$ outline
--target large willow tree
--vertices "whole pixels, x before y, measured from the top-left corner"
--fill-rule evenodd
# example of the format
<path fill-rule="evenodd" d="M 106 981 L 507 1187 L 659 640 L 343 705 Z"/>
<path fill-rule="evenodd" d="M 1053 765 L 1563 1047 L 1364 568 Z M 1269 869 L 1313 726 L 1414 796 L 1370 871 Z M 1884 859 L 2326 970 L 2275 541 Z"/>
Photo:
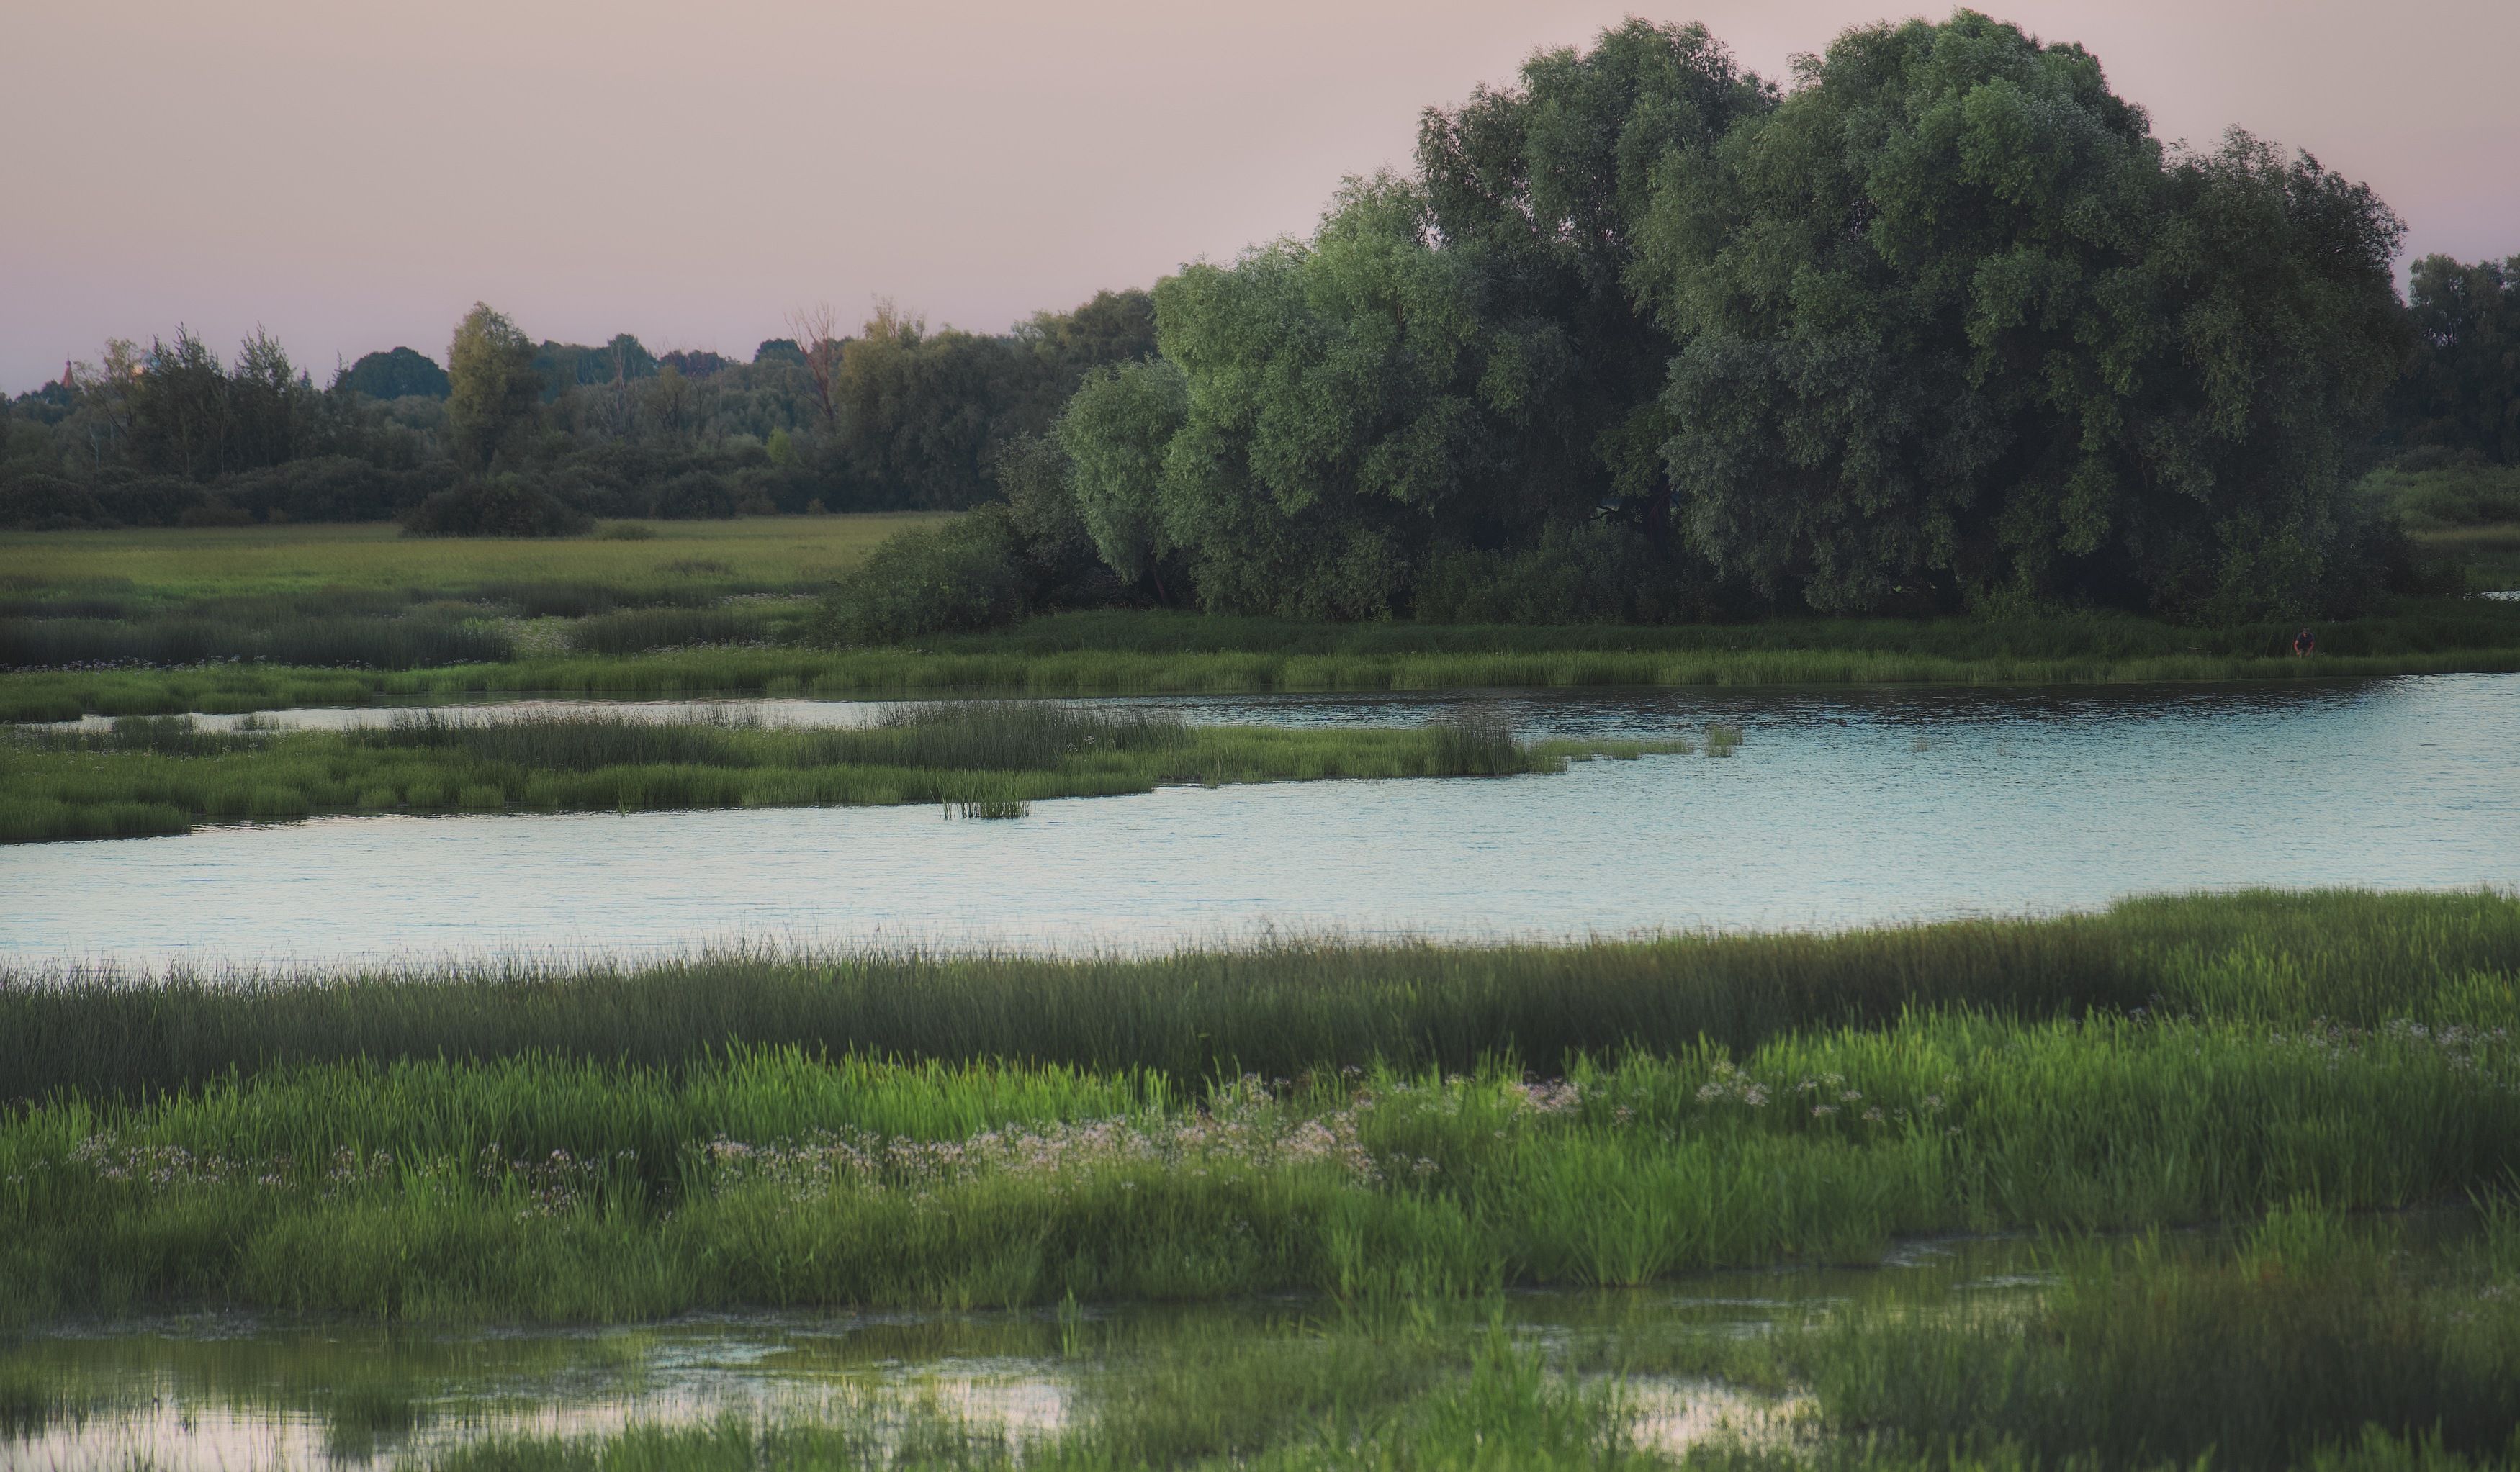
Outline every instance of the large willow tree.
<path fill-rule="evenodd" d="M 2406 342 L 2390 271 L 2400 225 L 2367 190 L 2236 133 L 2210 155 L 2166 150 L 2087 53 L 1962 11 L 1952 20 L 1848 31 L 1778 99 L 1699 29 L 1628 22 L 1588 51 L 1536 56 L 1514 85 L 1425 115 L 1415 176 L 1351 183 L 1313 238 L 1185 270 L 1154 292 L 1161 361 L 1094 380 L 1059 427 L 1079 511 L 1106 559 L 1125 576 L 1178 562 L 1214 608 L 1360 617 L 1402 607 L 1433 553 L 1574 546 L 1564 530 L 1603 514 L 1735 600 L 1846 611 L 2086 602 L 2223 617 L 2300 613 L 2347 601 L 2371 581 L 2378 528 L 2348 488 Z"/>
<path fill-rule="evenodd" d="M 1812 64 L 1779 109 L 1736 127 L 1711 156 L 1675 160 L 1658 181 L 1637 283 L 1680 341 L 1665 399 L 1675 429 L 1663 447 L 1691 543 L 1723 568 L 1828 610 L 1948 605 L 1972 593 L 2009 591 L 2231 615 L 2307 609 L 2353 573 L 2363 518 L 2348 493 L 2355 448 L 2365 438 L 2403 349 L 2390 268 L 2401 227 L 2368 191 L 2236 133 L 2211 156 L 2167 155 L 2138 109 L 2111 94 L 2092 56 L 1965 12 L 1941 26 L 1917 22 L 1851 31 Z"/>
<path fill-rule="evenodd" d="M 1351 181 L 1310 241 L 1277 243 L 1227 266 L 1195 264 L 1155 289 L 1160 365 L 1102 375 L 1077 395 L 1060 429 L 1080 512 L 1106 558 L 1125 578 L 1166 558 L 1184 563 L 1210 608 L 1358 617 L 1397 607 L 1431 547 L 1526 545 L 1551 521 L 1588 518 L 1603 496 L 1657 487 L 1663 367 L 1674 347 L 1623 285 L 1651 177 L 1672 154 L 1705 153 L 1733 121 L 1774 101 L 1699 29 L 1629 22 L 1589 53 L 1550 52 L 1532 60 L 1518 88 L 1479 92 L 1462 109 L 1425 114 L 1416 176 Z"/>

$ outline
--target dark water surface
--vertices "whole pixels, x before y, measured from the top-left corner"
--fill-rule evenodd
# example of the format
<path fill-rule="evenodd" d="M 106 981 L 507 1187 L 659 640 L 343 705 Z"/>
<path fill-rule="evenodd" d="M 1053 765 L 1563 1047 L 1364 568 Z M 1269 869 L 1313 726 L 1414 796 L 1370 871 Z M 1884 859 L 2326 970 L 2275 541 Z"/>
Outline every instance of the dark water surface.
<path fill-rule="evenodd" d="M 1285 784 L 1045 802 L 1017 822 L 946 821 L 932 808 L 343 819 L 202 830 L 183 837 L 0 848 L 0 963 L 327 962 L 528 951 L 631 953 L 748 941 L 1112 949 L 1248 939 L 1265 930 L 1465 938 L 1552 937 L 1707 927 L 1822 926 L 2097 907 L 2131 893 L 2255 886 L 2520 887 L 2520 675 L 2471 675 L 2279 687 L 1479 692 L 1403 697 L 1271 696 L 1141 701 L 1204 721 L 1407 725 L 1470 708 L 1498 711 L 1525 735 L 1673 736 L 1726 721 L 1746 731 L 1738 754 L 1585 763 L 1558 777 Z M 765 702 L 725 707 L 774 720 L 863 721 L 870 705 Z"/>

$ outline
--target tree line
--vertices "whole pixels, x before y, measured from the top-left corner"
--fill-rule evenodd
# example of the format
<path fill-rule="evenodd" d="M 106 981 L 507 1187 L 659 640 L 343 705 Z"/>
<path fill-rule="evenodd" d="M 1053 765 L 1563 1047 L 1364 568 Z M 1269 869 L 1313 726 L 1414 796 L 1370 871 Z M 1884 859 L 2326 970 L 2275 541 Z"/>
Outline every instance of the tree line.
<path fill-rule="evenodd" d="M 1066 602 L 1117 600 L 1298 616 L 1660 620 L 1796 608 L 1856 612 L 2100 604 L 2217 619 L 2344 610 L 2414 576 L 2405 537 L 2357 480 L 2392 454 L 2520 459 L 2520 262 L 2418 261 L 2404 298 L 2393 274 L 2404 227 L 2370 189 L 2236 130 L 2207 151 L 2163 144 L 2088 53 L 1963 10 L 1951 19 L 1850 29 L 1781 84 L 1744 70 L 1703 27 L 1629 21 L 1586 48 L 1537 54 L 1513 82 L 1424 112 L 1413 168 L 1348 181 L 1315 230 L 993 335 L 938 331 L 887 306 L 847 336 L 823 310 L 740 364 L 711 353 L 654 355 L 628 335 L 595 347 L 534 341 L 486 306 L 466 318 L 443 368 L 408 348 L 361 359 L 320 394 L 259 336 L 226 371 L 183 334 L 18 401 L 5 472 L 115 517 L 136 484 L 207 484 L 232 513 L 262 514 L 254 481 L 317 460 L 408 479 L 388 495 L 401 515 L 435 499 L 451 530 L 595 514 L 985 506 L 986 513 L 905 545 L 863 579 L 852 626 L 901 634 Z"/>
<path fill-rule="evenodd" d="M 940 329 L 884 304 L 852 335 L 827 308 L 796 314 L 800 335 L 765 340 L 747 363 L 706 351 L 652 352 L 630 334 L 594 345 L 530 340 L 506 315 L 479 305 L 458 325 L 443 361 L 406 345 L 364 355 L 320 389 L 276 341 L 258 333 L 228 362 L 188 330 L 147 345 L 111 341 L 101 357 L 14 401 L 0 426 L 0 526 L 215 524 L 274 519 L 404 519 L 427 531 L 525 533 L 566 531 L 594 516 L 725 516 L 748 513 L 969 508 L 998 494 L 996 461 L 1011 440 L 1044 430 L 1090 369 L 1152 352 L 1152 307 L 1146 291 L 1115 291 L 994 335 Z"/>

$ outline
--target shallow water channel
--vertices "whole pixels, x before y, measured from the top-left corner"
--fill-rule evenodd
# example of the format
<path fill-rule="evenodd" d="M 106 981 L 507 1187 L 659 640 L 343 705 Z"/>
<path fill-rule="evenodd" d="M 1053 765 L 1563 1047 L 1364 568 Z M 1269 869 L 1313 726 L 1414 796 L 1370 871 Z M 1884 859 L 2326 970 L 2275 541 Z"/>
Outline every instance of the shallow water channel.
<path fill-rule="evenodd" d="M 2098 907 L 2130 893 L 2254 886 L 2520 887 L 2520 674 L 2281 686 L 2005 690 L 1925 689 L 1478 692 L 1379 697 L 1289 696 L 1147 700 L 1202 722 L 1410 725 L 1469 710 L 1494 710 L 1526 736 L 1667 736 L 1724 721 L 1745 730 L 1737 754 L 1590 762 L 1551 777 L 1291 783 L 1043 802 L 1015 822 L 946 821 L 934 807 L 341 819 L 207 828 L 180 837 L 0 848 L 0 963 L 25 968 L 88 962 L 286 964 L 536 952 L 631 954 L 729 943 L 982 946 L 1077 951 L 1244 941 L 1270 931 L 1480 939 L 1865 923 Z M 771 721 L 863 722 L 879 706 L 782 700 L 722 706 Z M 383 719 L 369 712 L 292 712 L 267 718 L 309 725 Z M 474 718 L 572 707 L 540 702 L 472 709 Z M 705 706 L 605 705 L 676 718 Z"/>
<path fill-rule="evenodd" d="M 206 1317 L 68 1327 L 0 1347 L 0 1381 L 49 1402 L 0 1425 L 0 1464 L 69 1469 L 128 1467 L 261 1469 L 349 1461 L 395 1465 L 489 1436 L 585 1436 L 741 1417 L 856 1427 L 877 1440 L 940 1417 L 1017 1444 L 1084 1422 L 1145 1365 L 1168 1355 L 1235 1353 L 1362 1326 L 1328 1301 L 1291 1299 L 1225 1306 L 988 1313 L 958 1316 L 803 1315 L 698 1316 L 623 1329 L 439 1332 L 276 1319 Z M 2030 1238 L 1912 1243 L 1876 1266 L 1727 1272 L 1628 1292 L 1512 1293 L 1503 1303 L 1509 1337 L 1560 1375 L 1620 1382 L 1640 1442 L 1675 1451 L 1714 1435 L 1776 1436 L 1799 1406 L 1700 1378 L 1620 1368 L 1653 1364 L 1677 1339 L 1757 1334 L 1856 1306 L 1938 1311 L 2030 1298 L 2046 1280 Z M 1470 1305 L 1434 1329 L 1470 1354 L 1487 1331 L 1483 1310 Z"/>

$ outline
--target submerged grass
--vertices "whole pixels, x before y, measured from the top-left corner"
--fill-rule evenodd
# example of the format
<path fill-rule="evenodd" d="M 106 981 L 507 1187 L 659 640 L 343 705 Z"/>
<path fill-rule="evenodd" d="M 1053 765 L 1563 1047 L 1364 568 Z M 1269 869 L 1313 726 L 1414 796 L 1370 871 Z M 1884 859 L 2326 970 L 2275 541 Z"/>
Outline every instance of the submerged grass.
<path fill-rule="evenodd" d="M 1143 612 L 1069 614 L 1034 619 L 1008 632 L 945 639 L 926 648 L 736 647 L 636 655 L 541 657 L 422 670 L 325 671 L 270 665 L 160 670 L 35 671 L 0 676 L 0 720 L 68 719 L 84 714 L 216 712 L 505 693 L 858 695 L 959 691 L 1055 695 L 1638 686 L 1907 683 L 2054 684 L 2338 678 L 2413 673 L 2520 670 L 2520 604 L 2474 599 L 2408 602 L 2388 614 L 2320 629 L 2317 656 L 2291 656 L 2294 624 L 2205 630 L 2112 614 L 2005 621 L 1813 619 L 1662 628 L 1344 625 Z"/>
<path fill-rule="evenodd" d="M 635 811 L 698 808 L 941 803 L 1006 817 L 1034 799 L 1150 791 L 1159 785 L 1365 778 L 1489 776 L 1560 771 L 1569 758 L 1687 749 L 1687 743 L 1519 742 L 1504 730 L 1469 735 L 1451 725 L 1415 731 L 1192 728 L 1176 718 L 1028 702 L 899 707 L 871 729 L 777 728 L 719 717 L 665 724 L 593 714 L 490 722 L 423 714 L 377 729 L 215 735 L 158 720 L 122 718 L 110 733 L 30 731 L 0 738 L 0 843 L 184 832 L 201 820 L 286 820 L 329 812 Z"/>

